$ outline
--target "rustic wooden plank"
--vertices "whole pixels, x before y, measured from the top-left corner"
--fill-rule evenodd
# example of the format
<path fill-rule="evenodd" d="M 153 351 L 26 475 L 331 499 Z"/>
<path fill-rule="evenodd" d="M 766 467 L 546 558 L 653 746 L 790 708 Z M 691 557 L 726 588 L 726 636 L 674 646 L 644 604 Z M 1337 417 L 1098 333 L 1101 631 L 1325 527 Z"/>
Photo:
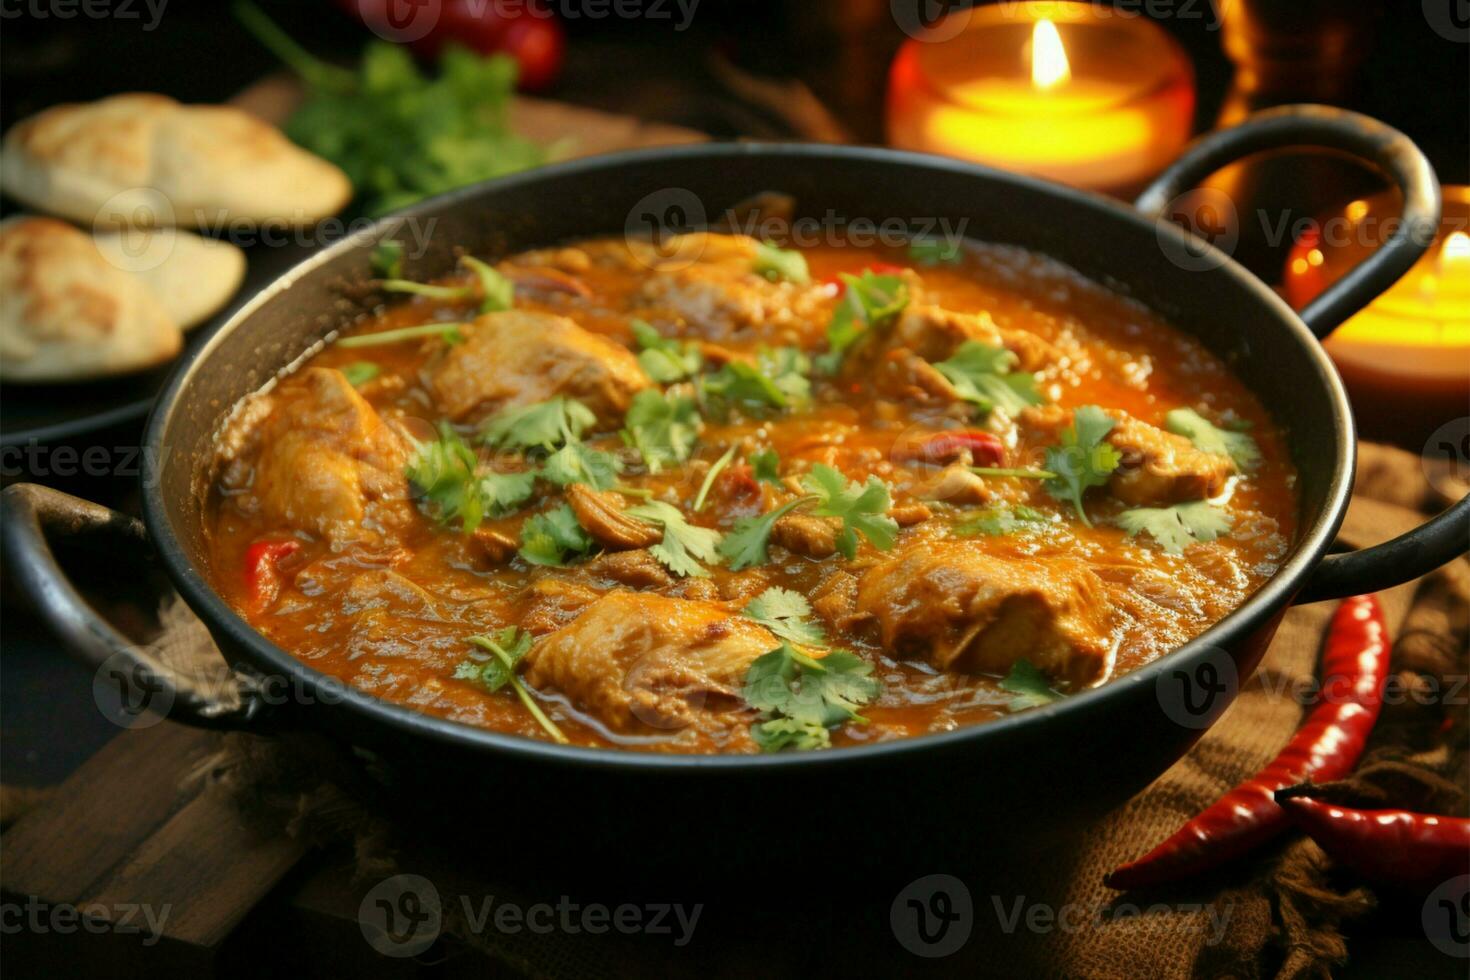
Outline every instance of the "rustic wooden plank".
<path fill-rule="evenodd" d="M 75 771 L 44 804 L 25 814 L 0 839 L 0 886 L 13 895 L 35 895 L 51 903 L 76 903 L 189 799 L 181 786 L 181 778 L 215 747 L 217 735 L 166 723 L 121 733 Z"/>
<path fill-rule="evenodd" d="M 306 849 L 302 843 L 283 835 L 267 837 L 244 822 L 232 802 L 221 793 L 205 793 L 195 798 L 141 843 L 101 886 L 88 894 L 86 901 L 108 908 L 144 903 L 168 908 L 164 934 L 173 941 L 209 948 L 216 947 L 297 862 Z"/>

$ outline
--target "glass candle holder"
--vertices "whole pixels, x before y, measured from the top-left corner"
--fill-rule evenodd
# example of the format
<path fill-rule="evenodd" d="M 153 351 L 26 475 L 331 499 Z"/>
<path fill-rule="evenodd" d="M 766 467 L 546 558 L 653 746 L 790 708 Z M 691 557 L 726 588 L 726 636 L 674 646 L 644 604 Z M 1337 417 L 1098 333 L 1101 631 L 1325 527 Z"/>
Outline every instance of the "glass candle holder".
<path fill-rule="evenodd" d="M 1435 426 L 1470 413 L 1470 187 L 1449 185 L 1443 187 L 1444 211 L 1436 238 L 1420 261 L 1391 288 L 1335 331 L 1324 344 L 1350 389 L 1365 434 Z M 1350 202 L 1344 209 L 1316 223 L 1295 241 L 1288 258 L 1283 287 L 1287 300 L 1300 309 L 1364 258 L 1392 232 L 1400 209 L 1395 192 L 1387 192 Z"/>
<path fill-rule="evenodd" d="M 892 146 L 950 155 L 1099 191 L 1125 193 L 1138 188 L 1172 160 L 1190 137 L 1195 100 L 1193 69 L 1182 48 L 1155 23 L 1138 14 L 1091 3 L 1017 2 L 957 11 L 922 36 L 904 42 L 891 69 L 887 109 L 887 138 Z"/>

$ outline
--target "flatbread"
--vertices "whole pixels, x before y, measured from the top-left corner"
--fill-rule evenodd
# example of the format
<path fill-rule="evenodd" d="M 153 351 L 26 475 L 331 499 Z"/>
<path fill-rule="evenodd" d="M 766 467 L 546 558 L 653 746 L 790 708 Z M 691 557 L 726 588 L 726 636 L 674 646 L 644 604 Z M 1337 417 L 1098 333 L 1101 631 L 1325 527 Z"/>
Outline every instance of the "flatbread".
<path fill-rule="evenodd" d="M 113 265 L 104 257 L 90 235 L 66 223 L 47 218 L 19 216 L 0 222 L 0 379 L 8 381 L 71 381 L 137 371 L 170 360 L 182 346 L 181 330 L 142 279 Z"/>
<path fill-rule="evenodd" d="M 7 133 L 0 149 L 0 183 L 7 194 L 35 209 L 99 227 L 160 225 L 224 229 L 238 223 L 307 226 L 342 209 L 353 194 L 349 180 L 339 168 L 291 143 L 279 130 L 231 106 L 183 105 L 163 95 L 130 92 L 89 103 L 59 105 L 20 122 Z"/>
<path fill-rule="evenodd" d="M 169 228 L 132 228 L 127 230 L 97 231 L 93 237 L 98 249 L 110 263 L 141 280 L 150 290 L 177 326 L 186 330 L 203 322 L 225 305 L 239 291 L 246 269 L 246 259 L 243 251 L 231 243 L 203 237 L 184 230 Z"/>

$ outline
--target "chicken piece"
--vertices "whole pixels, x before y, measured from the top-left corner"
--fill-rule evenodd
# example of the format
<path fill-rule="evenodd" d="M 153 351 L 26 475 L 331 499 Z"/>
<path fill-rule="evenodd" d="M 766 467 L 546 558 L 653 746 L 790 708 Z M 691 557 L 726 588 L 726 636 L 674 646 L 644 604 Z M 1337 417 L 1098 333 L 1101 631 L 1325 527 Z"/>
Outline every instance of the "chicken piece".
<path fill-rule="evenodd" d="M 889 349 L 906 349 L 931 364 L 950 358 L 965 342 L 973 340 L 995 347 L 1004 347 L 1017 355 L 1019 371 L 1037 371 L 1064 359 L 1063 352 L 1038 335 L 1022 330 L 998 327 L 987 313 L 971 314 L 952 311 L 935 305 L 910 304 L 882 339 L 883 346 Z"/>
<path fill-rule="evenodd" d="M 555 687 L 617 732 L 681 728 L 692 724 L 727 725 L 714 716 L 741 707 L 740 687 L 750 663 L 779 644 L 775 637 L 762 626 L 715 603 L 671 598 L 649 593 L 614 592 L 600 598 L 570 624 L 538 642 L 526 656 L 527 680 L 537 688 Z"/>
<path fill-rule="evenodd" d="M 906 503 L 894 505 L 889 511 L 889 516 L 901 527 L 909 527 L 926 521 L 933 517 L 933 510 L 922 502 L 912 501 Z"/>
<path fill-rule="evenodd" d="M 691 324 L 694 333 L 710 341 L 727 341 L 755 334 L 773 341 L 777 332 L 794 330 L 815 335 L 817 329 L 823 294 L 812 285 L 770 280 L 754 271 L 758 242 L 748 236 L 698 233 L 670 238 L 658 247 L 643 243 L 636 253 L 654 271 L 641 288 L 642 301 L 653 307 L 671 311 Z"/>
<path fill-rule="evenodd" d="M 1222 492 L 1234 466 L 1229 457 L 1201 452 L 1186 438 L 1163 430 L 1115 410 L 1106 413 L 1117 421 L 1105 439 L 1121 454 L 1121 461 L 1109 480 L 1108 488 L 1115 497 L 1133 506 L 1165 506 L 1185 501 L 1208 499 Z M 1072 420 L 1072 411 L 1055 405 L 1025 409 L 1019 419 L 1029 429 L 1046 433 L 1054 440 Z"/>
<path fill-rule="evenodd" d="M 485 314 L 464 328 L 465 342 L 451 346 L 427 370 L 427 383 L 438 407 L 456 421 L 487 414 L 500 409 L 544 401 L 560 394 L 579 400 L 592 410 L 604 427 L 620 423 L 634 394 L 650 385 L 632 353 L 613 341 L 584 329 L 568 318 L 547 314 L 512 311 Z"/>
<path fill-rule="evenodd" d="M 1121 453 L 1122 459 L 1109 484 L 1110 491 L 1123 502 L 1138 506 L 1163 506 L 1184 501 L 1207 499 L 1222 492 L 1234 466 L 1228 456 L 1200 452 L 1188 439 L 1126 416 L 1120 416 L 1118 423 L 1108 437 L 1108 441 Z"/>
<path fill-rule="evenodd" d="M 477 565 L 487 568 L 497 566 L 509 561 L 519 549 L 519 539 L 507 529 L 493 526 L 482 525 L 469 535 L 465 543 L 466 550 Z"/>
<path fill-rule="evenodd" d="M 543 635 L 560 629 L 575 619 L 584 610 L 600 598 L 599 592 L 585 585 L 546 576 L 538 579 L 525 589 L 520 625 L 533 635 Z"/>
<path fill-rule="evenodd" d="M 310 368 L 285 382 L 272 397 L 272 410 L 259 429 L 261 453 L 256 463 L 253 490 L 266 517 L 283 525 L 318 534 L 334 542 L 374 536 L 406 524 L 413 514 L 404 469 L 410 453 L 408 440 L 384 422 L 338 369 Z"/>
<path fill-rule="evenodd" d="M 665 589 L 675 584 L 675 577 L 646 549 L 607 552 L 586 563 L 582 568 L 588 573 L 599 578 L 608 579 L 633 588 L 650 588 Z"/>
<path fill-rule="evenodd" d="M 823 559 L 831 556 L 837 552 L 836 539 L 843 526 L 840 519 L 792 513 L 777 519 L 772 529 L 770 542 L 798 554 L 815 559 Z"/>
<path fill-rule="evenodd" d="M 993 497 L 992 491 L 983 478 L 961 463 L 955 463 L 922 480 L 911 488 L 912 495 L 926 500 L 960 506 L 971 506 L 985 503 Z"/>
<path fill-rule="evenodd" d="M 863 613 L 876 618 L 881 644 L 895 656 L 925 659 L 942 670 L 1005 674 L 1018 659 L 1026 659 L 1052 677 L 1075 687 L 1094 682 L 1108 673 L 1115 645 L 1110 626 L 1111 615 L 1102 581 L 1081 562 L 1059 557 L 1042 564 L 994 557 L 962 542 L 927 542 L 870 569 L 860 579 L 855 606 Z"/>
<path fill-rule="evenodd" d="M 833 634 L 842 634 L 855 621 L 862 618 L 855 613 L 858 581 L 850 572 L 838 570 L 829 575 L 811 594 L 810 603 L 815 614 L 821 618 Z"/>
<path fill-rule="evenodd" d="M 573 483 L 566 490 L 567 501 L 581 525 L 594 540 L 605 547 L 616 550 L 643 549 L 659 543 L 663 537 L 663 531 L 659 526 L 628 515 L 624 510 L 621 496 L 610 492 L 594 490 L 584 484 Z"/>

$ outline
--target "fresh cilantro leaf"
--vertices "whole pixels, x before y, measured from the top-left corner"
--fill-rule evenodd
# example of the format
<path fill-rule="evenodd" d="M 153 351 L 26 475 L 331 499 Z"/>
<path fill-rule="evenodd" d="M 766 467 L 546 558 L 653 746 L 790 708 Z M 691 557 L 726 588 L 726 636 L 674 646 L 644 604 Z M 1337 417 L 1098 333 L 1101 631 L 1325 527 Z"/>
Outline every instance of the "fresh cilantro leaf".
<path fill-rule="evenodd" d="M 509 627 L 492 636 L 481 635 L 469 637 L 469 642 L 491 653 L 494 658 L 483 665 L 479 680 L 493 692 L 509 684 L 518 698 L 544 730 L 558 743 L 567 745 L 568 739 L 532 698 L 516 676 L 516 669 L 532 646 L 532 637 L 514 627 Z M 466 665 L 462 663 L 454 676 L 461 677 Z"/>
<path fill-rule="evenodd" d="M 605 490 L 614 486 L 622 469 L 622 463 L 613 453 L 593 449 L 579 441 L 571 441 L 545 459 L 540 475 L 545 479 L 562 487 L 575 483 L 582 483 L 598 490 Z"/>
<path fill-rule="evenodd" d="M 723 538 L 719 548 L 720 554 L 730 561 L 730 570 L 735 571 L 764 564 L 769 560 L 768 546 L 773 527 L 778 520 L 799 506 L 813 501 L 816 497 L 801 497 L 790 501 L 759 517 L 748 517 L 737 520 L 733 530 Z"/>
<path fill-rule="evenodd" d="M 1044 400 L 1037 387 L 1034 374 L 1012 371 L 1019 359 L 1012 351 L 971 340 L 963 343 L 951 358 L 934 364 L 962 398 L 975 404 L 982 413 L 998 407 L 1010 415 L 1015 415 L 1028 406 L 1041 404 Z"/>
<path fill-rule="evenodd" d="M 827 327 L 828 351 L 817 359 L 818 367 L 828 374 L 836 373 L 847 351 L 867 330 L 879 328 L 898 315 L 910 303 L 907 282 L 897 275 L 878 275 L 866 269 L 861 276 L 840 274 L 845 290 L 834 311 Z"/>
<path fill-rule="evenodd" d="M 810 283 L 810 274 L 805 257 L 798 251 L 781 249 L 769 241 L 758 243 L 752 271 L 772 281 L 786 281 L 801 285 Z"/>
<path fill-rule="evenodd" d="M 766 449 L 749 457 L 754 477 L 758 480 L 772 484 L 778 487 L 784 487 L 779 474 L 780 462 L 778 454 L 772 449 Z"/>
<path fill-rule="evenodd" d="M 461 257 L 461 262 L 472 270 L 478 278 L 481 299 L 480 312 L 485 313 L 511 310 L 514 299 L 514 282 L 502 274 L 491 265 L 471 256 L 466 255 Z"/>
<path fill-rule="evenodd" d="M 733 458 L 737 447 L 731 446 L 726 451 L 708 470 L 692 505 L 692 509 L 697 513 L 703 509 L 709 493 L 718 477 L 728 466 Z"/>
<path fill-rule="evenodd" d="M 807 598 L 799 593 L 780 587 L 773 587 L 767 589 L 745 606 L 743 614 L 759 623 L 781 638 L 802 646 L 826 646 L 826 635 L 821 626 L 807 620 L 812 614 L 812 608 Z"/>
<path fill-rule="evenodd" d="M 371 254 L 370 263 L 375 276 L 380 279 L 403 279 L 404 244 L 399 241 L 386 239 L 378 243 Z"/>
<path fill-rule="evenodd" d="M 1024 505 L 1012 507 L 993 506 L 967 516 L 965 520 L 953 527 L 952 532 L 958 536 L 1000 536 L 1014 534 L 1036 533 L 1044 529 L 1049 520 L 1045 513 Z"/>
<path fill-rule="evenodd" d="M 624 442 L 638 450 L 651 473 L 659 473 L 666 464 L 685 462 L 691 455 L 703 422 L 693 399 L 673 392 L 664 393 L 647 388 L 635 396 L 625 417 Z"/>
<path fill-rule="evenodd" d="M 1230 515 L 1223 509 L 1212 505 L 1205 501 L 1195 501 L 1164 508 L 1135 508 L 1123 512 L 1117 516 L 1117 523 L 1133 537 L 1146 530 L 1168 554 L 1182 554 L 1186 546 L 1193 543 L 1211 541 L 1229 532 L 1232 522 Z"/>
<path fill-rule="evenodd" d="M 676 575 L 691 577 L 708 577 L 710 573 L 699 563 L 719 564 L 721 558 L 718 548 L 722 535 L 716 530 L 691 524 L 679 509 L 665 502 L 652 501 L 626 509 L 626 513 L 631 516 L 663 527 L 663 540 L 649 549 L 650 553 Z"/>
<path fill-rule="evenodd" d="M 458 679 L 477 681 L 492 693 L 497 692 L 509 683 L 514 675 L 514 671 L 531 647 L 533 641 L 531 635 L 515 627 L 508 627 L 491 636 L 472 636 L 467 641 L 492 653 L 491 658 L 482 661 L 473 659 L 462 662 L 456 669 L 454 676 Z M 506 655 L 504 659 L 494 653 L 493 647 L 497 647 Z"/>
<path fill-rule="evenodd" d="M 355 387 L 359 387 L 377 377 L 381 374 L 381 368 L 377 363 L 366 361 L 358 361 L 345 366 L 341 369 L 349 383 Z"/>
<path fill-rule="evenodd" d="M 892 503 L 887 486 L 875 477 L 870 475 L 865 485 L 847 481 L 843 474 L 826 464 L 818 464 L 803 478 L 802 485 L 817 498 L 817 507 L 811 512 L 815 515 L 841 518 L 844 525 L 836 540 L 837 549 L 850 560 L 856 556 L 857 536 L 860 532 L 878 550 L 889 550 L 894 546 L 899 529 L 897 523 L 886 515 Z"/>
<path fill-rule="evenodd" d="M 1165 424 L 1168 431 L 1186 437 L 1202 452 L 1230 457 L 1237 469 L 1243 472 L 1250 472 L 1258 466 L 1261 460 L 1260 450 L 1255 441 L 1250 435 L 1240 432 L 1229 431 L 1215 426 L 1192 409 L 1180 408 L 1167 412 Z"/>
<path fill-rule="evenodd" d="M 919 238 L 910 242 L 908 252 L 909 258 L 925 266 L 959 263 L 963 255 L 961 239 L 956 238 Z"/>
<path fill-rule="evenodd" d="M 375 41 L 366 46 L 356 72 L 326 64 L 304 51 L 252 4 L 236 3 L 236 15 L 259 41 L 299 74 L 307 86 L 306 98 L 285 123 L 284 130 L 293 141 L 338 165 L 349 175 L 362 211 L 377 215 L 411 203 L 423 197 L 543 164 L 549 152 L 510 130 L 508 114 L 518 71 L 516 60 L 502 53 L 486 57 L 454 44 L 446 45 L 437 60 L 437 78 L 422 75 L 408 50 L 399 44 Z"/>
<path fill-rule="evenodd" d="M 1060 445 L 1046 449 L 1046 469 L 1057 474 L 1056 478 L 1046 482 L 1045 486 L 1052 495 L 1073 505 L 1082 523 L 1092 526 L 1083 507 L 1083 495 L 1087 489 L 1104 485 L 1121 461 L 1121 456 L 1114 446 L 1102 441 L 1117 423 L 1098 406 L 1084 406 L 1074 410 L 1073 423 L 1062 432 Z"/>
<path fill-rule="evenodd" d="M 667 384 L 679 381 L 698 373 L 703 364 L 703 357 L 696 343 L 665 338 L 653 327 L 644 321 L 635 319 L 630 322 L 630 328 L 640 348 L 638 360 L 645 374 L 658 383 Z"/>
<path fill-rule="evenodd" d="M 470 300 L 475 294 L 475 288 L 471 286 L 449 286 L 398 279 L 384 279 L 378 283 L 378 287 L 385 292 L 409 294 L 446 302 L 456 302 Z"/>
<path fill-rule="evenodd" d="M 548 566 L 563 566 L 570 559 L 583 556 L 591 551 L 594 542 L 581 526 L 569 505 L 562 505 L 533 516 L 522 526 L 520 556 L 529 563 Z"/>
<path fill-rule="evenodd" d="M 578 440 L 584 432 L 596 424 L 596 417 L 592 410 L 580 402 L 563 396 L 557 396 L 547 401 L 502 410 L 485 422 L 481 430 L 481 441 L 492 447 L 510 449 L 529 449 L 538 448 L 551 451 L 562 445 Z"/>
<path fill-rule="evenodd" d="M 365 334 L 342 338 L 335 345 L 344 348 L 359 348 L 397 343 L 410 340 L 438 336 L 447 344 L 458 344 L 464 341 L 460 323 L 434 323 Z"/>
<path fill-rule="evenodd" d="M 830 730 L 820 724 L 804 723 L 788 717 L 778 717 L 753 724 L 750 731 L 753 739 L 763 752 L 774 753 L 790 748 L 799 751 L 825 749 L 831 746 Z"/>
<path fill-rule="evenodd" d="M 782 409 L 801 407 L 810 401 L 810 359 L 798 349 L 788 347 L 775 349 L 761 348 L 755 363 L 739 360 L 732 360 L 713 373 L 701 379 L 699 390 L 704 397 L 742 405 L 747 408 L 772 407 Z"/>
<path fill-rule="evenodd" d="M 1009 711 L 1017 711 L 1042 706 L 1058 700 L 1063 697 L 1052 688 L 1046 676 L 1030 662 L 1019 658 L 1012 665 L 1007 675 L 999 684 L 1001 689 L 1016 695 L 1007 705 Z"/>
<path fill-rule="evenodd" d="M 514 510 L 532 497 L 536 473 L 530 471 L 517 473 L 480 472 L 478 456 L 448 425 L 443 424 L 438 439 L 418 444 L 406 467 L 407 478 L 420 491 L 424 507 L 444 524 L 460 521 L 465 534 L 473 532 L 487 516 L 499 516 Z"/>
<path fill-rule="evenodd" d="M 835 650 L 819 660 L 797 651 L 789 642 L 784 644 L 755 660 L 747 671 L 743 691 L 746 701 L 765 716 L 752 727 L 752 736 L 765 751 L 777 751 L 785 747 L 818 748 L 829 746 L 831 739 L 820 734 L 847 722 L 867 722 L 857 711 L 880 693 L 879 681 L 872 677 L 873 666 L 847 650 Z"/>

